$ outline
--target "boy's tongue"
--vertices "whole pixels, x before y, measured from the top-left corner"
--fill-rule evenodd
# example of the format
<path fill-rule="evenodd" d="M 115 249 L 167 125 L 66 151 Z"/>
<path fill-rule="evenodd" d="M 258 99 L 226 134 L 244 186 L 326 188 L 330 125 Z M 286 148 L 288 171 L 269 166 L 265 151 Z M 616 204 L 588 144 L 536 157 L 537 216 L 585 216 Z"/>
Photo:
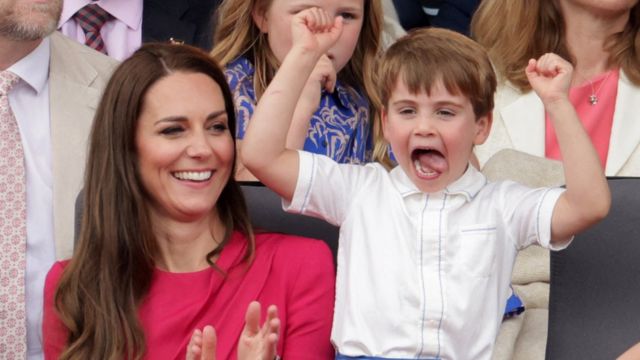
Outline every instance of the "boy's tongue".
<path fill-rule="evenodd" d="M 415 157 L 416 161 L 416 165 L 419 165 L 420 169 L 417 169 L 424 173 L 442 173 L 446 171 L 448 167 L 447 161 L 441 153 L 436 151 L 419 151 Z"/>

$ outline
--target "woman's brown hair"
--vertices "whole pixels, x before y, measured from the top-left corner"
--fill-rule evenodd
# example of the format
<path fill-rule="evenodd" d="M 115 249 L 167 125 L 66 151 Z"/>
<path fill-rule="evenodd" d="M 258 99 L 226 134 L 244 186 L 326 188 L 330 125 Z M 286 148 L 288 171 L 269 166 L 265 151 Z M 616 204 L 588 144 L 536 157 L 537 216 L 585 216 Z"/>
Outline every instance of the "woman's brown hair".
<path fill-rule="evenodd" d="M 471 26 L 472 37 L 486 47 L 499 75 L 513 84 L 523 92 L 531 89 L 524 71 L 530 58 L 537 58 L 545 53 L 554 52 L 576 64 L 575 60 L 568 50 L 565 37 L 565 27 L 562 14 L 555 0 L 526 1 L 522 0 L 483 0 L 473 18 Z M 640 4 L 636 4 L 631 10 L 629 20 L 624 30 L 611 36 L 607 43 L 607 49 L 610 55 L 609 65 L 619 66 L 634 84 L 640 85 Z"/>
<path fill-rule="evenodd" d="M 269 46 L 265 35 L 259 29 L 254 22 L 252 16 L 253 11 L 264 14 L 271 7 L 272 0 L 224 0 L 217 11 L 217 24 L 214 36 L 215 45 L 211 53 L 214 59 L 224 66 L 241 56 L 245 57 L 254 65 L 254 88 L 257 100 L 261 96 L 273 77 L 279 65 Z M 343 81 L 349 85 L 366 93 L 367 98 L 371 99 L 376 96 L 375 81 L 374 77 L 376 61 L 381 50 L 381 38 L 383 15 L 380 0 L 364 0 L 363 24 L 355 50 L 350 60 L 338 76 Z"/>
<path fill-rule="evenodd" d="M 150 200 L 139 178 L 135 141 L 137 125 L 146 93 L 156 82 L 174 72 L 202 73 L 214 80 L 222 90 L 231 134 L 235 134 L 235 114 L 232 96 L 221 68 L 205 53 L 188 45 L 149 44 L 142 47 L 116 69 L 106 87 L 94 119 L 85 174 L 84 207 L 78 245 L 72 259 L 64 270 L 55 295 L 55 306 L 61 320 L 68 330 L 67 346 L 59 359 L 141 359 L 145 352 L 145 338 L 137 313 L 138 307 L 149 290 L 158 250 L 148 210 Z M 248 262 L 253 256 L 255 244 L 242 193 L 236 181 L 231 176 L 215 204 L 226 230 L 224 238 L 217 248 L 205 256 L 210 265 L 215 266 L 211 259 L 221 252 L 234 230 L 244 233 L 249 242 L 243 258 Z"/>

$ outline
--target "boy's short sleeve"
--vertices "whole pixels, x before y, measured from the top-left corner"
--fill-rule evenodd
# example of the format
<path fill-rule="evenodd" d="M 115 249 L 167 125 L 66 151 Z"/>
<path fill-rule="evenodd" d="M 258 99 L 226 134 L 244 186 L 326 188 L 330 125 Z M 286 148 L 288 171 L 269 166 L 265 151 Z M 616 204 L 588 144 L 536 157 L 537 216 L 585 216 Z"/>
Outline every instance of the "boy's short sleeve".
<path fill-rule="evenodd" d="M 538 205 L 537 213 L 538 243 L 544 247 L 555 251 L 565 249 L 570 244 L 573 239 L 573 237 L 556 242 L 555 244 L 551 243 L 551 224 L 554 208 L 559 198 L 566 190 L 562 188 L 548 188 L 542 195 Z"/>
<path fill-rule="evenodd" d="M 511 181 L 502 183 L 499 196 L 503 213 L 503 223 L 508 225 L 510 236 L 516 248 L 521 249 L 536 243 L 551 250 L 561 250 L 568 246 L 572 238 L 551 244 L 551 226 L 554 208 L 559 198 L 566 189 L 560 188 L 537 188 L 533 189 Z"/>
<path fill-rule="evenodd" d="M 322 219 L 336 226 L 340 226 L 349 210 L 350 205 L 361 189 L 364 179 L 362 175 L 367 172 L 365 166 L 359 165 L 339 164 L 325 156 L 299 150 L 299 172 L 295 190 L 291 202 L 283 201 L 283 209 L 288 212 L 304 214 Z"/>

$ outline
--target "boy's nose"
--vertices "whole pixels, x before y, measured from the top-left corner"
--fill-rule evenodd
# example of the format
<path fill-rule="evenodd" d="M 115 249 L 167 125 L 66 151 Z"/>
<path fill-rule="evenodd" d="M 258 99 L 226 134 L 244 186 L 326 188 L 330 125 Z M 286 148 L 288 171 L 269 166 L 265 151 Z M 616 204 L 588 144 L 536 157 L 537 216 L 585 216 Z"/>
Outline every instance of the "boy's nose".
<path fill-rule="evenodd" d="M 427 116 L 423 116 L 418 119 L 416 125 L 414 129 L 414 133 L 417 135 L 426 136 L 435 134 L 436 130 L 433 121 Z"/>

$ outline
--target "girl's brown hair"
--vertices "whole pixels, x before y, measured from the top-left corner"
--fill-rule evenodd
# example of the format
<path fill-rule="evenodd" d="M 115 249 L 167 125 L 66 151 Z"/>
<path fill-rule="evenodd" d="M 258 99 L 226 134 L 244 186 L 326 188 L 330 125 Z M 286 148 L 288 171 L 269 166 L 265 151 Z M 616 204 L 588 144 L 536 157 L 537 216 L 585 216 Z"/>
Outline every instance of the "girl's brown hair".
<path fill-rule="evenodd" d="M 241 56 L 245 57 L 254 65 L 254 89 L 258 100 L 273 77 L 279 65 L 269 46 L 265 35 L 259 29 L 254 22 L 252 16 L 253 11 L 264 14 L 272 4 L 272 0 L 225 0 L 218 9 L 217 25 L 214 36 L 215 45 L 211 53 L 214 59 L 223 66 Z M 375 99 L 376 93 L 374 74 L 376 61 L 381 48 L 381 38 L 383 15 L 380 0 L 364 0 L 363 24 L 355 50 L 350 60 L 338 76 L 342 81 L 355 88 L 364 91 L 368 99 Z"/>
<path fill-rule="evenodd" d="M 145 338 L 137 313 L 139 305 L 149 290 L 158 250 L 148 210 L 150 201 L 139 176 L 135 141 L 137 125 L 146 93 L 159 80 L 174 72 L 202 73 L 214 80 L 222 90 L 231 134 L 235 134 L 235 114 L 232 97 L 222 70 L 206 53 L 186 45 L 149 44 L 143 46 L 117 68 L 106 87 L 94 119 L 85 175 L 84 208 L 78 246 L 72 259 L 64 270 L 55 295 L 55 306 L 61 320 L 68 330 L 67 346 L 59 359 L 141 359 L 145 352 Z M 231 176 L 216 203 L 217 211 L 226 228 L 224 239 L 215 250 L 206 255 L 207 260 L 213 267 L 212 257 L 220 253 L 234 230 L 245 233 L 249 244 L 243 258 L 249 262 L 253 255 L 255 244 L 242 193 L 236 181 Z"/>
<path fill-rule="evenodd" d="M 565 37 L 565 26 L 561 11 L 554 0 L 527 1 L 523 0 L 483 0 L 472 20 L 471 28 L 472 36 L 488 49 L 489 54 L 499 74 L 512 83 L 523 92 L 531 89 L 524 71 L 530 58 L 537 58 L 550 51 L 570 60 L 575 64 L 575 60 L 568 50 Z M 640 4 L 636 4 L 631 10 L 629 21 L 623 31 L 612 35 L 607 42 L 607 49 L 610 55 L 609 65 L 619 66 L 634 84 L 640 85 L 640 21 Z"/>

